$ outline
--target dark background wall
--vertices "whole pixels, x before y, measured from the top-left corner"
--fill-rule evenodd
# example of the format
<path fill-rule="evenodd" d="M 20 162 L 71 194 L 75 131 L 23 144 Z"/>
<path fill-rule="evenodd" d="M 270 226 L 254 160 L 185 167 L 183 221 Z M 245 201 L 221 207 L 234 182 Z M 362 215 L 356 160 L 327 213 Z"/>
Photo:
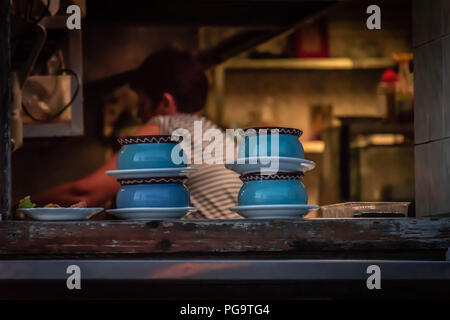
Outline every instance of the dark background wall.
<path fill-rule="evenodd" d="M 84 93 L 84 115 L 85 135 L 81 137 L 51 138 L 35 138 L 25 139 L 23 147 L 12 155 L 13 197 L 16 201 L 26 195 L 32 195 L 64 182 L 71 181 L 84 177 L 99 167 L 110 153 L 108 148 L 116 142 L 103 138 L 103 108 L 105 101 L 113 90 L 102 92 L 90 88 L 89 82 L 119 73 L 137 67 L 148 54 L 157 49 L 170 45 L 192 50 L 197 50 L 197 40 L 196 29 L 190 28 L 174 28 L 138 27 L 102 24 L 100 25 L 90 24 L 83 26 L 83 53 L 84 57 L 83 66 L 85 88 Z"/>

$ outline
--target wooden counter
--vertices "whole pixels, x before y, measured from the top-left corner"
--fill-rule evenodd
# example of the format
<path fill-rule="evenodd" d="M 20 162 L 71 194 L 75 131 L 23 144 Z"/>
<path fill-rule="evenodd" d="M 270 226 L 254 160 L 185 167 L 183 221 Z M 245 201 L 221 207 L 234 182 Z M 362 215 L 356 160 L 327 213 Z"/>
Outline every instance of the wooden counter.
<path fill-rule="evenodd" d="M 194 221 L 180 220 L 141 222 L 103 221 L 75 222 L 48 222 L 6 221 L 0 222 L 0 259 L 21 258 L 64 258 L 169 257 L 203 258 L 207 257 L 284 259 L 282 258 L 311 259 L 365 259 L 444 260 L 446 251 L 450 246 L 450 218 L 400 218 L 396 219 L 321 219 L 299 220 L 202 220 Z"/>

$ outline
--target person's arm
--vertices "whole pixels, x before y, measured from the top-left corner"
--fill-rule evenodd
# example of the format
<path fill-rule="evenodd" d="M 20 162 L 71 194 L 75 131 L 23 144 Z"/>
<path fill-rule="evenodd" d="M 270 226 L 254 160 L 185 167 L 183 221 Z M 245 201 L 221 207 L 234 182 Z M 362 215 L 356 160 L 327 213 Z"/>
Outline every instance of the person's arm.
<path fill-rule="evenodd" d="M 116 154 L 97 170 L 93 173 L 86 177 L 76 181 L 63 184 L 52 188 L 42 194 L 36 195 L 31 198 L 33 202 L 40 206 L 50 203 L 55 203 L 65 207 L 81 201 L 85 201 L 89 207 L 97 206 L 101 206 L 108 200 L 114 197 L 115 193 L 119 190 L 119 185 L 115 179 L 105 174 L 105 171 L 116 169 L 116 164 L 117 154 Z"/>
<path fill-rule="evenodd" d="M 63 184 L 50 189 L 42 194 L 32 196 L 31 200 L 39 205 L 45 205 L 49 203 L 55 203 L 64 206 L 68 206 L 81 201 L 85 201 L 88 207 L 101 206 L 107 201 L 113 198 L 118 191 L 120 186 L 114 177 L 108 176 L 105 171 L 116 169 L 117 153 L 93 173 L 86 177 L 76 181 Z M 137 131 L 135 135 L 158 135 L 161 129 L 155 125 L 147 123 Z"/>

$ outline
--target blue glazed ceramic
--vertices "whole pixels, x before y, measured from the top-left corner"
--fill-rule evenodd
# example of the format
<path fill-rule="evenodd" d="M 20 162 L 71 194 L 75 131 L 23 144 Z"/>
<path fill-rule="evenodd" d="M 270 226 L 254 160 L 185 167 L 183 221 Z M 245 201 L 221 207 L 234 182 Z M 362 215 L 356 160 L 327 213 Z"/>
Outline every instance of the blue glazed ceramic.
<path fill-rule="evenodd" d="M 179 158 L 184 160 L 179 163 L 175 163 L 172 159 L 172 150 L 179 143 L 176 141 L 172 141 L 171 136 L 163 135 L 158 136 L 140 136 L 119 138 L 118 140 L 122 147 L 119 152 L 117 160 L 117 166 L 119 170 L 130 169 L 142 169 L 163 168 L 186 167 L 186 157 L 183 151 L 180 148 Z"/>
<path fill-rule="evenodd" d="M 293 204 L 297 205 L 302 204 L 307 204 L 308 198 L 306 190 L 301 181 L 301 175 L 297 174 L 293 174 L 279 173 L 279 174 L 263 176 L 264 175 L 252 174 L 240 176 L 244 183 L 239 193 L 238 199 L 239 206 L 260 205 L 264 205 Z"/>
<path fill-rule="evenodd" d="M 304 150 L 302 145 L 299 140 L 299 138 L 302 134 L 302 130 L 290 128 L 265 127 L 263 128 L 251 128 L 245 130 L 246 135 L 239 145 L 238 154 L 238 158 L 243 158 L 265 156 L 274 156 L 296 158 L 304 159 Z M 272 152 L 272 145 L 277 142 L 275 137 L 278 137 L 278 155 L 275 150 Z M 270 130 L 278 130 L 278 135 L 272 135 Z M 264 144 L 265 142 L 267 151 L 264 153 Z"/>
<path fill-rule="evenodd" d="M 166 183 L 152 183 L 146 184 L 141 180 L 168 179 L 166 178 L 150 178 L 148 179 L 134 179 L 120 180 L 121 188 L 117 194 L 116 203 L 117 208 L 133 208 L 156 207 L 187 207 L 190 203 L 189 192 L 182 182 Z"/>

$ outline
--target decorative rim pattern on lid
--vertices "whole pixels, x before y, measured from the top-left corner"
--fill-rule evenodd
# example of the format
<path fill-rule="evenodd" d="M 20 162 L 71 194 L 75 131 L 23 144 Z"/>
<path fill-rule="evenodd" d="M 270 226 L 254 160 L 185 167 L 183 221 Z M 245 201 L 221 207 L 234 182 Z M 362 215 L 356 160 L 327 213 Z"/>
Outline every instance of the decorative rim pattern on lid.
<path fill-rule="evenodd" d="M 135 136 L 121 137 L 117 139 L 120 144 L 122 145 L 137 144 L 158 143 L 180 143 L 183 137 L 179 136 L 163 135 L 148 135 L 146 136 Z"/>
<path fill-rule="evenodd" d="M 280 127 L 251 127 L 253 128 L 248 128 L 244 129 L 246 136 L 251 136 L 263 134 L 271 134 L 271 130 L 279 130 L 278 134 L 294 135 L 300 137 L 303 133 L 303 131 L 299 129 L 294 128 Z M 260 132 L 260 130 L 264 130 L 267 132 Z M 254 133 L 251 131 L 255 131 Z"/>
<path fill-rule="evenodd" d="M 304 174 L 302 173 L 281 173 L 266 175 L 258 173 L 249 173 L 251 174 L 241 175 L 240 178 L 243 182 L 256 181 L 277 180 L 300 180 L 302 179 Z"/>
<path fill-rule="evenodd" d="M 178 183 L 182 183 L 185 178 L 186 180 L 186 177 L 181 176 L 179 177 L 156 177 L 148 178 L 126 179 L 118 179 L 118 182 L 123 186 L 132 185 L 136 185 L 157 184 L 167 184 Z"/>

